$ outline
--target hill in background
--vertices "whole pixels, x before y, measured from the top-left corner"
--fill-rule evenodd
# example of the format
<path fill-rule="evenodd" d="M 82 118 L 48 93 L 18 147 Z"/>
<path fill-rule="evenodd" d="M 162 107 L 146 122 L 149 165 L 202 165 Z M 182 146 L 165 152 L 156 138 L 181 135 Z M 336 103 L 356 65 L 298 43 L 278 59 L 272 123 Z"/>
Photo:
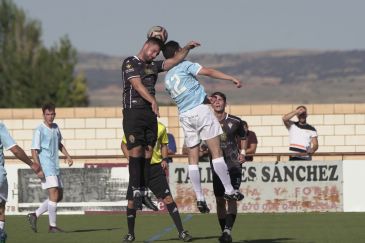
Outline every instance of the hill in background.
<path fill-rule="evenodd" d="M 217 90 L 227 93 L 230 104 L 248 104 L 293 103 L 365 103 L 365 51 L 361 50 L 347 51 L 320 51 L 298 50 L 275 51 L 235 54 L 209 54 L 189 55 L 189 60 L 200 63 L 205 66 L 212 67 L 240 78 L 244 84 L 243 88 L 237 89 L 228 81 L 218 81 L 206 78 L 200 78 L 206 89 L 207 93 L 211 93 Z M 88 81 L 89 94 L 91 106 L 120 106 L 122 94 L 121 73 L 120 68 L 123 58 L 91 53 L 80 53 L 77 69 L 84 71 Z M 160 75 L 156 88 L 158 101 L 162 104 L 168 105 L 172 103 L 164 90 L 162 82 L 164 75 Z"/>

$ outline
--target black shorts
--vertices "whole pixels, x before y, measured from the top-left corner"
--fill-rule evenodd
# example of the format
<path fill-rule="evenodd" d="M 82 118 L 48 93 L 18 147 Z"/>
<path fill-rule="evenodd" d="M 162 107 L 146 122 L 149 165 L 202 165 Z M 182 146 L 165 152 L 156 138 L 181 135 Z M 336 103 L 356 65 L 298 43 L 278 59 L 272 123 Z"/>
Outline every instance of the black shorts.
<path fill-rule="evenodd" d="M 242 167 L 233 167 L 229 169 L 229 173 L 231 181 L 232 187 L 237 190 L 239 189 L 241 184 L 242 178 Z M 213 167 L 211 163 L 211 165 L 213 176 L 213 185 L 214 195 L 217 197 L 223 197 L 225 192 L 225 190 L 223 185 L 219 177 L 215 172 Z"/>
<path fill-rule="evenodd" d="M 123 129 L 126 137 L 127 143 L 127 148 L 131 149 L 137 146 L 145 146 L 149 145 L 154 147 L 157 139 L 157 118 L 155 113 L 149 108 L 143 108 L 141 109 L 123 109 Z"/>
<path fill-rule="evenodd" d="M 171 193 L 166 176 L 165 172 L 162 168 L 161 163 L 157 163 L 159 164 L 154 164 L 150 165 L 149 176 L 148 174 L 147 182 L 147 186 L 157 198 L 162 199 L 163 199 L 167 196 L 171 195 Z M 128 187 L 126 199 L 129 200 L 133 200 L 133 194 L 132 189 L 129 185 Z"/>

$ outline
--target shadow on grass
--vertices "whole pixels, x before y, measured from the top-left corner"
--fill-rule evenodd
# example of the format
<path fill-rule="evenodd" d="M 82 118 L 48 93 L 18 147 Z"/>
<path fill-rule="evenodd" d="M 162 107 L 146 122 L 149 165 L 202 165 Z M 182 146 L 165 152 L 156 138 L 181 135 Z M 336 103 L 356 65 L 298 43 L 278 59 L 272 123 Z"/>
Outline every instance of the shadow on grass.
<path fill-rule="evenodd" d="M 70 231 L 65 231 L 65 233 L 80 233 L 89 232 L 104 231 L 110 231 L 123 229 L 120 227 L 116 227 L 118 228 L 108 228 L 92 229 L 82 229 Z"/>
<path fill-rule="evenodd" d="M 276 238 L 272 239 L 263 239 L 247 240 L 235 241 L 232 243 L 289 243 L 296 240 L 293 238 Z"/>
<path fill-rule="evenodd" d="M 195 237 L 193 236 L 192 242 L 200 240 L 205 240 L 216 239 L 218 241 L 219 236 L 218 235 L 216 236 L 207 236 Z M 176 241 L 180 239 L 177 238 L 171 238 L 167 239 L 157 240 L 155 241 L 161 242 L 166 241 L 168 242 L 173 240 Z"/>

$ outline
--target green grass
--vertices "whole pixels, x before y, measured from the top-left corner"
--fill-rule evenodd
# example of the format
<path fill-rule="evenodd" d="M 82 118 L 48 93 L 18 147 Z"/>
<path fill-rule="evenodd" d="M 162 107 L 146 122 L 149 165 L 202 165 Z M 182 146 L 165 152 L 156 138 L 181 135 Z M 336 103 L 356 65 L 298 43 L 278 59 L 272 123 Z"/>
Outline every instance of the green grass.
<path fill-rule="evenodd" d="M 237 218 L 233 232 L 233 242 L 250 243 L 292 243 L 296 242 L 305 243 L 338 243 L 356 243 L 365 242 L 365 213 L 317 213 L 293 214 L 241 214 Z M 48 216 L 42 216 L 38 223 L 38 233 L 33 233 L 30 229 L 25 216 L 7 216 L 6 229 L 8 236 L 8 243 L 49 243 L 113 243 L 121 242 L 121 236 L 127 232 L 126 216 L 120 215 L 73 215 L 69 216 L 59 215 L 57 219 L 60 227 L 68 232 L 63 234 L 48 234 Z M 150 239 L 154 236 L 161 234 L 160 238 L 153 242 L 178 242 L 176 229 L 167 230 L 173 224 L 168 214 L 158 214 L 156 215 L 138 215 L 136 227 L 136 242 L 142 242 Z M 219 228 L 215 214 L 205 215 L 194 214 L 184 225 L 194 237 L 194 242 L 218 242 Z M 188 219 L 190 215 L 182 215 L 182 219 Z"/>

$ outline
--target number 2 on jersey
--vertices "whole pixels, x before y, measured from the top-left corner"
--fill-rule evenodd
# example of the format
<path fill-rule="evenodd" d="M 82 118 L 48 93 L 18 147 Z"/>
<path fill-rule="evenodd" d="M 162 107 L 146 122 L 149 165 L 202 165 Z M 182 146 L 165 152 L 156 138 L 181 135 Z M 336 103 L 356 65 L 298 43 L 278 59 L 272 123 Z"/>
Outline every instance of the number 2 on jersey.
<path fill-rule="evenodd" d="M 167 90 L 171 95 L 172 98 L 174 98 L 178 96 L 184 92 L 187 88 L 183 86 L 182 87 L 181 81 L 179 76 L 175 74 L 170 79 L 166 80 L 165 81 L 165 85 Z"/>

